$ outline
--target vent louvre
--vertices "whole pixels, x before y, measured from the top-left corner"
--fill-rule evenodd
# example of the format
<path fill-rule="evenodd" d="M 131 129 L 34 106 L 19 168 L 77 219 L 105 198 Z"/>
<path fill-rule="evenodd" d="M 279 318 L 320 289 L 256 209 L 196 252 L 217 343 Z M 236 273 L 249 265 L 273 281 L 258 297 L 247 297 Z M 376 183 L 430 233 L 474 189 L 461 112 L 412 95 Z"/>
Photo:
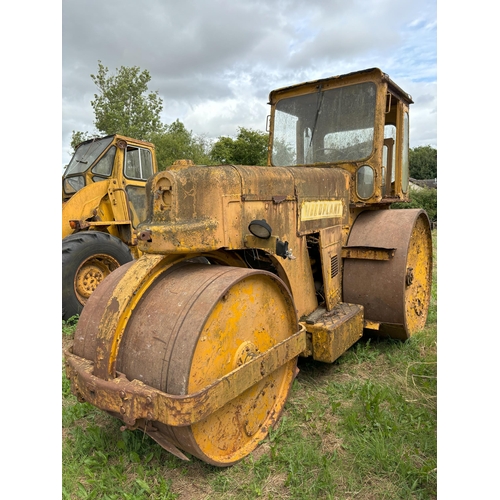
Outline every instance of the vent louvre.
<path fill-rule="evenodd" d="M 336 277 L 339 271 L 338 257 L 339 256 L 335 255 L 331 257 L 331 272 L 330 274 L 331 278 L 332 278 Z"/>

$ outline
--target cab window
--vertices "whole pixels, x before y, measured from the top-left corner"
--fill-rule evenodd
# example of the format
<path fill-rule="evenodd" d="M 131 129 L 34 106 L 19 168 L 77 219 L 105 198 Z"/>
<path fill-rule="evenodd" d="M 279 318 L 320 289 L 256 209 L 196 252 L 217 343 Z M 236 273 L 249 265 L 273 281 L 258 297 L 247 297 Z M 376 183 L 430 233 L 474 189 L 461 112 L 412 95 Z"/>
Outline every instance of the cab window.
<path fill-rule="evenodd" d="M 152 155 L 149 150 L 133 146 L 128 146 L 125 155 L 125 176 L 130 179 L 147 180 L 153 174 Z"/>
<path fill-rule="evenodd" d="M 116 147 L 112 146 L 98 162 L 92 169 L 92 173 L 102 177 L 107 177 L 111 176 L 113 168 L 114 160 L 116 152 Z"/>

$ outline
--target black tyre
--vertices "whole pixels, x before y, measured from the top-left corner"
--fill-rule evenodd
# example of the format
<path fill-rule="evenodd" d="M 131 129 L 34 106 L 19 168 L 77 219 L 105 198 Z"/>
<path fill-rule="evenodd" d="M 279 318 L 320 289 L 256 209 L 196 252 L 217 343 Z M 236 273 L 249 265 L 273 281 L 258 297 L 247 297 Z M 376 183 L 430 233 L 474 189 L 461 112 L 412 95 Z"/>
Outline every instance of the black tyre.
<path fill-rule="evenodd" d="M 87 299 L 101 281 L 115 269 L 134 259 L 128 247 L 119 239 L 107 233 L 93 231 L 91 232 L 83 232 L 71 235 L 62 240 L 62 319 L 66 320 L 75 315 L 80 314 Z"/>

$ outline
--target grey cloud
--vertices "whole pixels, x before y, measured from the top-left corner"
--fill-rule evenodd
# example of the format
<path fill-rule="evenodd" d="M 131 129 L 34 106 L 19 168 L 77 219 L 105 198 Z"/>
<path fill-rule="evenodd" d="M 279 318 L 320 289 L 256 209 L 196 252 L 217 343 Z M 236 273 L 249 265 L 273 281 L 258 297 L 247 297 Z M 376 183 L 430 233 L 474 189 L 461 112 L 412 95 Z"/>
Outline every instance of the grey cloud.
<path fill-rule="evenodd" d="M 185 0 L 181 2 L 170 0 L 150 0 L 142 4 L 129 0 L 86 1 L 66 0 L 62 5 L 62 38 L 63 144 L 68 143 L 72 130 L 93 131 L 93 114 L 90 104 L 96 89 L 89 75 L 97 71 L 98 59 L 113 72 L 121 66 L 137 66 L 151 73 L 150 90 L 157 90 L 164 101 L 164 118 L 170 122 L 178 118 L 193 132 L 213 136 L 236 134 L 237 126 L 256 127 L 265 118 L 268 95 L 272 89 L 304 81 L 375 66 L 389 73 L 398 84 L 410 83 L 412 96 L 436 79 L 435 0 L 424 0 L 418 3 L 408 0 L 307 1 L 279 0 L 272 2 L 260 0 Z M 434 121 L 427 129 L 435 128 L 435 119 L 427 112 L 427 121 Z M 419 106 L 434 106 L 431 101 L 420 101 Z M 436 96 L 434 86 L 429 93 Z"/>

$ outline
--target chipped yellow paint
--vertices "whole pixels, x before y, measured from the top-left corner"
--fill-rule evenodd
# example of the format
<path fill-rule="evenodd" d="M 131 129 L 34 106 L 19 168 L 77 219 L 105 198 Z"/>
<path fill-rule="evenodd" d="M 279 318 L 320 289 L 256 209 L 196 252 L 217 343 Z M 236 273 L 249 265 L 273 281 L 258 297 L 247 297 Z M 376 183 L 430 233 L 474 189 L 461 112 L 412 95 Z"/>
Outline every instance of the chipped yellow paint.
<path fill-rule="evenodd" d="M 432 279 L 432 239 L 429 226 L 424 215 L 422 215 L 416 220 L 409 243 L 408 254 L 407 259 L 405 301 L 405 315 L 407 323 L 408 336 L 410 336 L 424 327 L 426 321 L 428 308 L 430 302 Z"/>
<path fill-rule="evenodd" d="M 146 291 L 156 278 L 177 261 L 182 260 L 179 256 L 150 255 L 146 254 L 133 263 L 116 287 L 108 301 L 105 312 L 100 321 L 97 338 L 95 374 L 105 380 L 115 377 L 116 360 L 121 338 L 135 306 Z"/>
<path fill-rule="evenodd" d="M 313 324 L 305 324 L 307 331 L 311 334 L 312 344 L 312 353 L 313 359 L 324 362 L 332 363 L 338 358 L 350 347 L 361 338 L 363 330 L 363 307 L 354 304 L 340 303 L 331 312 L 324 315 L 317 321 Z"/>
<path fill-rule="evenodd" d="M 295 358 L 305 349 L 306 341 L 305 327 L 301 325 L 299 331 L 262 353 L 258 353 L 251 342 L 243 342 L 238 349 L 240 356 L 240 362 L 233 370 L 197 392 L 186 395 L 172 395 L 151 387 L 136 379 L 131 381 L 123 376 L 107 381 L 97 377 L 93 373 L 94 364 L 88 360 L 75 355 L 69 350 L 65 351 L 66 363 L 66 373 L 71 383 L 73 391 L 96 406 L 109 412 L 122 413 L 121 408 L 127 408 L 123 418 L 129 427 L 137 428 L 137 420 L 144 419 L 159 421 L 171 427 L 186 427 L 201 421 L 225 406 L 230 401 L 265 378 L 272 375 L 279 369 Z"/>
<path fill-rule="evenodd" d="M 256 353 L 263 353 L 287 338 L 297 328 L 295 311 L 279 286 L 266 275 L 252 275 L 233 286 L 215 306 L 206 323 L 192 359 L 188 393 L 196 392 L 230 372 L 241 357 L 241 345 Z M 269 426 L 275 422 L 283 407 L 294 375 L 296 358 L 282 366 L 202 421 L 191 426 L 193 437 L 201 451 L 210 460 L 222 464 L 235 462 L 251 452 L 267 434 Z"/>

